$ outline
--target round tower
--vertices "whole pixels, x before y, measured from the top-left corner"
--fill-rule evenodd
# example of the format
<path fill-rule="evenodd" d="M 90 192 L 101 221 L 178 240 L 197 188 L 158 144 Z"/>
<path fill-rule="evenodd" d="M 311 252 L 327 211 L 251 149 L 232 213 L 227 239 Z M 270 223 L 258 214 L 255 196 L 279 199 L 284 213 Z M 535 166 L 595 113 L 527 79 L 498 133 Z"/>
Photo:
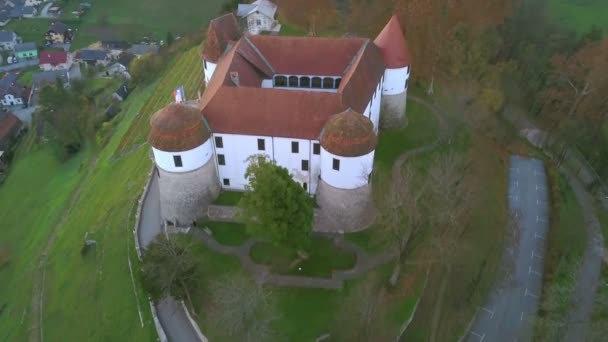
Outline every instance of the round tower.
<path fill-rule="evenodd" d="M 397 16 L 393 15 L 387 24 L 374 41 L 382 52 L 386 67 L 384 75 L 382 90 L 382 108 L 380 122 L 382 128 L 401 128 L 407 126 L 406 108 L 407 94 L 410 72 L 410 56 L 406 41 L 399 22 Z"/>
<path fill-rule="evenodd" d="M 160 195 L 161 213 L 163 220 L 171 222 L 177 225 L 189 225 L 194 221 L 206 215 L 208 205 L 219 195 L 220 187 L 211 140 L 211 133 L 202 116 L 196 108 L 180 104 L 170 104 L 153 115 L 150 122 L 151 130 L 148 139 L 152 149 L 156 166 L 158 171 Z"/>
<path fill-rule="evenodd" d="M 320 207 L 323 223 L 322 230 L 331 232 L 346 231 L 355 231 L 365 229 L 372 223 L 374 216 L 374 207 L 372 202 L 371 185 L 371 174 L 373 167 L 374 152 L 377 142 L 377 137 L 374 131 L 373 123 L 366 117 L 354 111 L 348 110 L 347 111 L 331 116 L 324 128 L 320 138 L 321 150 L 321 174 L 317 189 L 317 203 Z"/>

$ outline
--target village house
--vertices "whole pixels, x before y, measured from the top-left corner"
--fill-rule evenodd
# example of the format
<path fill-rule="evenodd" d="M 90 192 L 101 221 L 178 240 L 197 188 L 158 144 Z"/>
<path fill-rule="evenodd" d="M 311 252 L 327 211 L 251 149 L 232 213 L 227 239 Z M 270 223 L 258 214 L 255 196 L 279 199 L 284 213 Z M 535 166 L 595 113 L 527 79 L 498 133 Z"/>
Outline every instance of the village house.
<path fill-rule="evenodd" d="M 158 53 L 160 48 L 158 45 L 154 44 L 133 44 L 129 50 L 129 52 L 137 57 L 140 57 L 147 54 L 156 54 Z"/>
<path fill-rule="evenodd" d="M 105 66 L 109 64 L 112 60 L 110 54 L 104 50 L 84 49 L 76 52 L 75 60 L 80 63 L 89 66 L 95 66 L 100 65 Z"/>
<path fill-rule="evenodd" d="M 128 50 L 131 46 L 128 42 L 124 41 L 101 41 L 101 48 L 108 51 L 113 58 L 117 58 L 120 54 Z"/>
<path fill-rule="evenodd" d="M 128 72 L 128 68 L 122 64 L 120 63 L 115 63 L 105 68 L 107 69 L 103 71 L 98 75 L 101 77 L 109 77 L 120 76 L 127 80 L 130 80 L 131 76 Z"/>
<path fill-rule="evenodd" d="M 183 103 L 183 92 L 175 91 L 175 101 L 153 115 L 148 139 L 154 155 L 160 192 L 161 216 L 164 220 L 180 225 L 189 225 L 206 213 L 207 206 L 214 201 L 220 190 L 244 191 L 250 182 L 246 174 L 249 156 L 261 154 L 288 170 L 293 179 L 311 196 L 315 196 L 326 232 L 354 231 L 368 227 L 373 216 L 372 186 L 371 181 L 379 128 L 403 128 L 406 124 L 407 87 L 410 74 L 410 59 L 406 41 L 397 17 L 393 16 L 375 39 L 356 37 L 293 37 L 269 35 L 241 35 L 238 22 L 233 13 L 211 20 L 202 53 L 207 86 L 201 99 Z"/>
<path fill-rule="evenodd" d="M 26 42 L 28 43 L 24 43 L 16 44 L 14 48 L 15 57 L 19 60 L 17 61 L 29 60 L 34 59 L 38 57 L 38 52 L 36 44 L 33 42 Z"/>
<path fill-rule="evenodd" d="M 0 80 L 0 102 L 4 107 L 17 106 L 19 105 L 22 106 L 26 104 L 29 97 L 30 89 L 26 87 L 19 85 L 17 81 L 19 75 L 15 73 L 5 73 Z"/>
<path fill-rule="evenodd" d="M 250 4 L 239 4 L 237 10 L 237 16 L 241 18 L 244 22 L 248 32 L 252 34 L 259 34 L 263 32 L 280 32 L 281 26 L 275 18 L 277 10 L 277 5 L 268 0 L 257 0 Z"/>
<path fill-rule="evenodd" d="M 15 46 L 16 45 L 21 42 L 21 40 L 17 35 L 16 33 L 12 31 L 2 30 L 0 32 L 0 50 L 13 50 Z"/>
<path fill-rule="evenodd" d="M 62 69 L 67 70 L 73 65 L 72 56 L 68 52 L 64 51 L 49 50 L 47 51 L 41 51 L 39 58 L 39 66 L 42 71 L 58 70 Z"/>
<path fill-rule="evenodd" d="M 9 112 L 0 112 L 0 149 L 5 149 L 7 146 L 10 140 L 18 134 L 23 126 L 23 123 L 13 114 Z"/>
<path fill-rule="evenodd" d="M 73 33 L 71 29 L 67 25 L 60 22 L 54 22 L 49 25 L 49 28 L 45 34 L 45 38 L 48 44 L 62 44 L 71 42 L 73 38 Z"/>
<path fill-rule="evenodd" d="M 25 0 L 24 4 L 26 5 L 24 6 L 28 6 L 35 7 L 41 5 L 44 1 L 42 0 Z"/>
<path fill-rule="evenodd" d="M 123 101 L 127 98 L 131 91 L 128 86 L 128 82 L 124 82 L 112 95 L 112 98 L 118 101 Z"/>

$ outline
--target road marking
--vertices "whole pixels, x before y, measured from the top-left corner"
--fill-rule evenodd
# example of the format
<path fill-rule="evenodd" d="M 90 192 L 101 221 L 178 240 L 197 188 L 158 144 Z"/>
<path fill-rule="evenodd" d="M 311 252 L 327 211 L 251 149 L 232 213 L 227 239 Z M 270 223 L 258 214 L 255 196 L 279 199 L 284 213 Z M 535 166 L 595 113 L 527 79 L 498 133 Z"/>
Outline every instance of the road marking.
<path fill-rule="evenodd" d="M 544 258 L 541 255 L 537 254 L 533 251 L 531 253 L 532 259 L 537 258 L 542 260 Z"/>
<path fill-rule="evenodd" d="M 520 319 L 520 321 L 523 321 L 524 312 L 521 312 Z"/>
<path fill-rule="evenodd" d="M 528 291 L 527 287 L 525 290 L 525 292 L 524 296 L 529 296 L 533 298 L 539 298 L 538 296 Z"/>
<path fill-rule="evenodd" d="M 536 185 L 536 191 L 543 190 L 545 190 L 545 188 L 541 186 Z"/>
<path fill-rule="evenodd" d="M 518 187 L 519 183 L 517 179 L 515 182 L 515 186 Z"/>
<path fill-rule="evenodd" d="M 493 317 L 494 313 L 493 311 L 488 309 L 484 307 L 481 307 L 479 308 L 489 313 L 490 315 L 490 319 L 494 318 Z"/>
<path fill-rule="evenodd" d="M 533 267 L 529 266 L 529 274 L 533 274 L 538 276 L 542 276 L 542 274 L 536 271 L 532 270 L 532 268 Z"/>
<path fill-rule="evenodd" d="M 545 240 L 545 237 L 542 235 L 535 232 L 535 238 L 538 239 Z"/>
<path fill-rule="evenodd" d="M 474 331 L 470 331 L 471 334 L 481 339 L 478 341 L 482 342 L 483 341 L 485 337 L 485 332 L 484 334 L 480 334 Z"/>
<path fill-rule="evenodd" d="M 514 195 L 510 195 L 507 197 L 514 199 L 516 201 L 518 201 L 518 196 Z"/>
<path fill-rule="evenodd" d="M 536 201 L 538 205 L 542 205 L 540 204 L 544 205 L 548 203 L 547 202 L 540 200 L 537 199 Z"/>
<path fill-rule="evenodd" d="M 547 221 L 539 216 L 537 214 L 536 221 L 537 222 L 541 222 L 546 223 Z"/>

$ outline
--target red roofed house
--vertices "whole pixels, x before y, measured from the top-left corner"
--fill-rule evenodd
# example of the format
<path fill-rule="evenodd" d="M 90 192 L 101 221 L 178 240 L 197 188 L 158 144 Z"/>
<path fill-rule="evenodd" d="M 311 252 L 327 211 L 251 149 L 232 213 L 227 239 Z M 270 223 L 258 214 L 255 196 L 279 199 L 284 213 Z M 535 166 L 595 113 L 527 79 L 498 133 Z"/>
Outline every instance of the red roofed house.
<path fill-rule="evenodd" d="M 316 229 L 327 231 L 353 231 L 366 228 L 372 221 L 374 213 L 370 182 L 379 127 L 403 127 L 406 123 L 405 106 L 410 68 L 410 60 L 406 42 L 397 18 L 393 16 L 375 40 L 355 37 L 330 38 L 259 35 L 241 35 L 237 20 L 232 13 L 211 21 L 203 51 L 206 91 L 196 105 L 196 110 L 183 104 L 173 104 L 155 114 L 151 122 L 152 128 L 149 138 L 158 171 L 161 197 L 161 215 L 167 221 L 179 224 L 189 224 L 206 213 L 206 208 L 216 198 L 220 188 L 243 191 L 249 183 L 245 176 L 248 156 L 263 154 L 288 170 L 293 177 L 311 196 L 315 195 L 319 208 Z"/>
<path fill-rule="evenodd" d="M 41 51 L 39 55 L 39 65 L 41 70 L 46 71 L 54 70 L 69 69 L 73 63 L 71 54 L 66 51 L 48 50 L 50 51 Z"/>
<path fill-rule="evenodd" d="M 11 138 L 17 134 L 20 130 L 22 126 L 22 123 L 16 116 L 9 112 L 0 112 L 0 149 L 3 149 Z"/>

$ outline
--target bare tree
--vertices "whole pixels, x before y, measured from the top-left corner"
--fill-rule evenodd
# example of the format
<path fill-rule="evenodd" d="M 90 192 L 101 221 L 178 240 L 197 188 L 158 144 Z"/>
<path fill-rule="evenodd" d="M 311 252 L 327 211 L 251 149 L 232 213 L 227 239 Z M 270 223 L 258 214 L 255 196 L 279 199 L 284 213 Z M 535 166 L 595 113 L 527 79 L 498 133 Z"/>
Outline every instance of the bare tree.
<path fill-rule="evenodd" d="M 142 269 L 144 281 L 144 285 L 153 299 L 158 299 L 168 296 L 172 296 L 177 299 L 186 299 L 195 314 L 196 314 L 191 297 L 190 290 L 198 284 L 199 274 L 197 266 L 198 262 L 192 252 L 193 242 L 189 237 L 184 236 L 160 234 L 145 250 Z"/>
<path fill-rule="evenodd" d="M 415 173 L 411 167 L 407 166 L 393 173 L 392 181 L 388 182 L 386 176 L 381 176 L 376 183 L 378 185 L 375 191 L 376 203 L 379 209 L 378 221 L 381 227 L 386 231 L 385 235 L 398 253 L 398 261 L 395 265 L 390 281 L 391 285 L 395 286 L 399 277 L 401 268 L 401 263 L 404 259 L 411 242 L 416 238 L 426 224 L 426 221 L 421 209 L 421 200 L 425 193 L 426 186 L 420 186 L 416 189 L 414 185 Z"/>
<path fill-rule="evenodd" d="M 273 321 L 277 319 L 276 311 L 271 299 L 271 293 L 247 277 L 233 275 L 215 281 L 210 288 L 214 308 L 214 312 L 211 316 L 214 326 L 223 331 L 233 340 L 249 342 L 260 341 L 270 341 L 274 339 L 274 333 L 272 327 Z"/>

